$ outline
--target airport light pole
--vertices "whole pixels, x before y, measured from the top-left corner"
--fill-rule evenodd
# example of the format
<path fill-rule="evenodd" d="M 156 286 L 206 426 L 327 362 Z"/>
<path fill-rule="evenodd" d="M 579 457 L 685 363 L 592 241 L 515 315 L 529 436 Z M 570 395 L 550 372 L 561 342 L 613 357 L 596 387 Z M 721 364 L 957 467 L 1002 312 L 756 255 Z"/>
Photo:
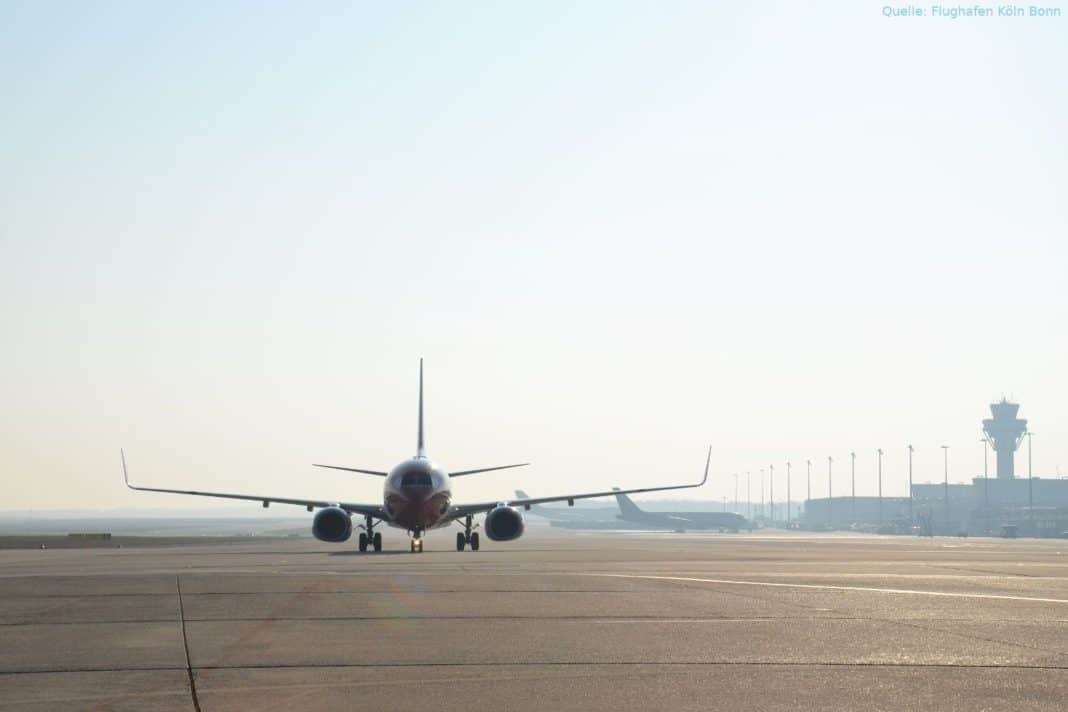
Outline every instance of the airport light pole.
<path fill-rule="evenodd" d="M 739 508 L 738 503 L 738 478 L 739 476 L 736 472 L 734 475 L 734 485 L 735 483 L 734 492 L 734 511 L 737 512 Z"/>
<path fill-rule="evenodd" d="M 980 439 L 983 444 L 984 448 L 984 508 L 989 512 L 988 480 L 988 460 L 989 442 L 985 437 Z"/>
<path fill-rule="evenodd" d="M 832 525 L 833 520 L 832 499 L 832 468 L 833 458 L 828 455 L 828 505 L 827 509 L 828 515 L 828 524 Z"/>
<path fill-rule="evenodd" d="M 774 487 L 774 466 L 773 464 L 769 466 L 769 490 L 770 518 L 773 523 L 775 520 Z"/>
<path fill-rule="evenodd" d="M 761 467 L 760 474 L 761 501 L 760 510 L 761 517 L 766 519 L 766 512 L 765 508 L 766 504 L 765 493 L 765 470 Z"/>
<path fill-rule="evenodd" d="M 1026 434 L 1028 441 L 1028 485 L 1029 507 L 1029 517 L 1033 534 L 1034 525 L 1033 506 L 1032 452 L 1032 432 L 1028 430 Z"/>
<path fill-rule="evenodd" d="M 851 451 L 851 518 L 855 524 L 857 520 L 856 513 L 855 473 L 855 469 L 856 453 Z"/>
<path fill-rule="evenodd" d="M 751 472 L 747 472 L 747 506 L 748 518 L 752 524 L 752 509 L 751 486 Z"/>
<path fill-rule="evenodd" d="M 884 452 L 880 447 L 877 451 L 878 455 L 878 492 L 879 514 L 879 523 L 882 527 L 884 517 L 883 512 L 882 483 L 882 461 Z"/>
<path fill-rule="evenodd" d="M 909 480 L 908 484 L 909 494 L 909 517 L 910 527 L 914 524 L 913 501 L 913 456 L 914 448 L 910 443 L 908 446 L 908 468 Z"/>
<path fill-rule="evenodd" d="M 786 505 L 787 521 L 787 525 L 789 525 L 791 521 L 791 510 L 790 512 L 791 504 L 791 464 L 788 460 L 786 464 L 787 470 L 787 501 Z"/>
<path fill-rule="evenodd" d="M 944 445 L 940 447 L 944 450 L 944 489 L 945 511 L 947 528 L 949 526 L 950 514 L 949 489 L 948 482 L 948 445 Z"/>
<path fill-rule="evenodd" d="M 807 468 L 807 500 L 811 500 L 811 460 L 807 458 L 806 462 Z"/>

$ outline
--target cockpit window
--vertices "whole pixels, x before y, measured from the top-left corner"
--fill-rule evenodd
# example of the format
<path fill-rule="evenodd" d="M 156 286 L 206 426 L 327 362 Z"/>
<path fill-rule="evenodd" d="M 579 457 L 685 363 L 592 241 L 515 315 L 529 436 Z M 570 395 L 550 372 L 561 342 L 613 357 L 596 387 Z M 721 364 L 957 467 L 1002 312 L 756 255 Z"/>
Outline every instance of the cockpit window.
<path fill-rule="evenodd" d="M 432 487 L 432 481 L 430 475 L 425 472 L 408 472 L 403 475 L 401 482 L 401 486 L 407 486 Z"/>

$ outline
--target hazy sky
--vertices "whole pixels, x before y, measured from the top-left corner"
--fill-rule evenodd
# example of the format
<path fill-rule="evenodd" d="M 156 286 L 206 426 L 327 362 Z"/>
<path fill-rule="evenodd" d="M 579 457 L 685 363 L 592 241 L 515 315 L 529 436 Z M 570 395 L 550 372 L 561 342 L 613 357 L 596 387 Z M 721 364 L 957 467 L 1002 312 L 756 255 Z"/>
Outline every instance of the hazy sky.
<path fill-rule="evenodd" d="M 694 498 L 733 497 L 733 474 L 776 464 L 777 493 L 785 491 L 785 461 L 815 460 L 814 494 L 826 494 L 826 455 L 836 456 L 836 488 L 845 493 L 849 450 L 857 450 L 862 492 L 874 492 L 875 448 L 886 448 L 886 492 L 905 494 L 905 445 L 916 444 L 917 481 L 941 479 L 941 444 L 949 444 L 951 480 L 981 474 L 980 422 L 993 398 L 1014 395 L 1033 428 L 1036 472 L 1068 471 L 1068 20 L 884 18 L 878 2 L 584 3 L 72 3 L 0 2 L 0 399 L 0 509 L 210 507 L 212 501 L 128 492 L 122 487 L 118 451 L 123 447 L 140 484 L 377 502 L 382 480 L 310 468 L 311 461 L 385 469 L 414 452 L 418 357 L 426 359 L 429 454 L 453 470 L 532 460 L 534 467 L 456 480 L 456 501 L 508 496 L 517 486 L 537 494 L 693 480 L 713 444 L 712 482 Z"/>

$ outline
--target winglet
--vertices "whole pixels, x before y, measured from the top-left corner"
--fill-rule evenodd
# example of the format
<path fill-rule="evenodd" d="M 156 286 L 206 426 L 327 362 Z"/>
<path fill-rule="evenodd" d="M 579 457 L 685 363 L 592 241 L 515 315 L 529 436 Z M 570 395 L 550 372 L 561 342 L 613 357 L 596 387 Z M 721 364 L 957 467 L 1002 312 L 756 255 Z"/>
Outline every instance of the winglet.
<path fill-rule="evenodd" d="M 423 359 L 420 357 L 419 372 L 419 392 L 417 449 L 416 457 L 425 458 L 424 429 L 423 400 Z"/>
<path fill-rule="evenodd" d="M 704 485 L 706 483 L 708 475 L 711 457 L 712 451 L 712 445 L 709 446 L 708 455 L 706 461 L 706 465 L 703 477 L 700 484 L 698 486 Z"/>
<path fill-rule="evenodd" d="M 120 448 L 120 457 L 121 459 L 124 478 L 124 482 L 129 489 L 131 486 L 129 482 L 128 477 L 127 468 L 123 450 L 124 449 Z"/>

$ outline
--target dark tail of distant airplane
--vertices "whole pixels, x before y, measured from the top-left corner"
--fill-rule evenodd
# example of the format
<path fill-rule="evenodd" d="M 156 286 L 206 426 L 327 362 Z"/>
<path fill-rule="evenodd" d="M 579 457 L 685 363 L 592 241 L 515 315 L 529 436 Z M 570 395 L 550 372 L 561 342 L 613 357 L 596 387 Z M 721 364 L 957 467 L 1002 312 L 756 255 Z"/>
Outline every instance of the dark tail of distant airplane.
<path fill-rule="evenodd" d="M 623 519 L 636 518 L 640 518 L 644 513 L 626 494 L 616 494 L 615 496 Z"/>
<path fill-rule="evenodd" d="M 530 511 L 541 516 L 550 517 L 554 514 L 550 511 L 546 511 L 546 508 L 535 504 L 530 506 Z M 521 499 L 529 499 L 530 497 L 525 491 L 516 489 L 515 492 L 516 496 Z"/>

